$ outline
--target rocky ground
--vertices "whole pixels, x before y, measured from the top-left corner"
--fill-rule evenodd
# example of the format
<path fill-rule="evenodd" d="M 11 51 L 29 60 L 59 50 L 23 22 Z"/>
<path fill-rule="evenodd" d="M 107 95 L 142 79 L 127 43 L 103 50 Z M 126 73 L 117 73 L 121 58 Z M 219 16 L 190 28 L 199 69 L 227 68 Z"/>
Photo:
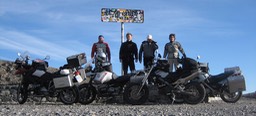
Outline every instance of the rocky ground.
<path fill-rule="evenodd" d="M 12 62 L 8 61 L 0 60 L 0 84 L 15 84 L 19 82 L 20 82 L 20 78 L 15 75 L 15 70 L 16 72 L 15 68 L 15 64 Z"/>
<path fill-rule="evenodd" d="M 195 105 L 181 104 L 155 104 L 151 105 L 150 103 L 146 105 L 135 105 L 137 106 L 122 104 L 102 104 L 96 103 L 89 105 L 82 105 L 78 104 L 70 105 L 64 105 L 60 103 L 44 103 L 38 104 L 30 103 L 26 103 L 22 105 L 19 105 L 15 103 L 7 103 L 0 105 L 0 115 L 44 115 L 42 116 L 49 115 L 57 116 L 70 115 L 96 115 L 94 116 L 103 115 L 126 115 L 131 116 L 150 115 L 154 116 L 158 115 L 179 116 L 189 115 L 198 116 L 240 116 L 244 115 L 249 116 L 256 116 L 256 99 L 252 99 L 242 98 L 236 103 L 226 103 L 222 101 L 213 101 L 209 103 L 203 103 Z"/>

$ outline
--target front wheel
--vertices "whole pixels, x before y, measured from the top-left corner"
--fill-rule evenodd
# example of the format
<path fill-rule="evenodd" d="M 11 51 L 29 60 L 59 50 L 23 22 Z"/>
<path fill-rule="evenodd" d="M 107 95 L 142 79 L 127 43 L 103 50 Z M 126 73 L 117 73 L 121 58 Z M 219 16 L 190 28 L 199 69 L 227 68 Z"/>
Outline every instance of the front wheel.
<path fill-rule="evenodd" d="M 234 103 L 238 101 L 241 97 L 242 96 L 242 92 L 241 91 L 232 93 L 229 93 L 225 91 L 223 91 L 220 95 L 221 99 L 226 102 L 229 103 Z"/>
<path fill-rule="evenodd" d="M 17 100 L 19 104 L 24 104 L 27 100 L 28 96 L 27 92 L 27 88 L 23 85 L 25 84 L 19 84 L 18 88 L 17 89 Z"/>
<path fill-rule="evenodd" d="M 80 86 L 79 87 L 79 91 L 80 95 L 79 99 L 79 103 L 84 104 L 84 105 L 92 103 L 96 98 L 96 94 L 97 92 L 95 88 L 95 87 L 87 85 L 89 84 L 84 84 Z"/>
<path fill-rule="evenodd" d="M 205 97 L 206 93 L 206 91 L 203 85 L 199 83 L 191 83 L 187 85 L 186 84 L 185 91 L 188 95 L 185 95 L 184 97 L 184 101 L 189 104 L 197 104 L 203 101 Z"/>
<path fill-rule="evenodd" d="M 67 105 L 70 105 L 76 102 L 79 96 L 78 92 L 77 91 L 74 87 L 69 87 L 71 88 L 67 88 L 60 91 L 59 96 L 61 102 Z"/>
<path fill-rule="evenodd" d="M 142 88 L 141 84 L 134 83 L 130 83 L 125 87 L 123 97 L 125 102 L 130 103 L 128 104 L 139 105 L 144 104 L 148 98 L 149 94 L 149 90 L 148 90 L 147 86 L 143 86 Z"/>

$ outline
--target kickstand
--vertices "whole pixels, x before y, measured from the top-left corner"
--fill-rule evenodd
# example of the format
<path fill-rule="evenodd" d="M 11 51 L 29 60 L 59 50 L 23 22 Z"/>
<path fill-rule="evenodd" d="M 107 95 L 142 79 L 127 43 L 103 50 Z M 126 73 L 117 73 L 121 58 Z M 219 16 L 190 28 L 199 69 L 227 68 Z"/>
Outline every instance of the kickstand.
<path fill-rule="evenodd" d="M 176 97 L 174 93 L 172 95 L 172 106 L 175 100 L 175 96 Z"/>
<path fill-rule="evenodd" d="M 42 100 L 43 98 L 42 96 L 39 102 L 40 106 L 42 104 Z"/>
<path fill-rule="evenodd" d="M 95 101 L 97 104 L 100 100 L 101 99 L 97 96 L 96 95 Z"/>

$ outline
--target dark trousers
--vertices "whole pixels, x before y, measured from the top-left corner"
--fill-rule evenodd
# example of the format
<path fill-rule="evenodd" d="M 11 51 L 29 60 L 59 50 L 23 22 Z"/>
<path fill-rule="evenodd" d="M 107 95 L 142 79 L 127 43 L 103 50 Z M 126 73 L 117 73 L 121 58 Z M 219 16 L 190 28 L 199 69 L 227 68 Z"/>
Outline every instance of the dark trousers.
<path fill-rule="evenodd" d="M 144 57 L 144 59 L 143 60 L 145 69 L 149 68 L 153 65 L 154 57 Z"/>
<path fill-rule="evenodd" d="M 124 73 L 124 75 L 126 75 L 128 71 L 128 65 L 130 67 L 130 71 L 134 71 L 135 69 L 135 67 L 134 60 L 126 60 L 122 62 L 122 66 Z"/>

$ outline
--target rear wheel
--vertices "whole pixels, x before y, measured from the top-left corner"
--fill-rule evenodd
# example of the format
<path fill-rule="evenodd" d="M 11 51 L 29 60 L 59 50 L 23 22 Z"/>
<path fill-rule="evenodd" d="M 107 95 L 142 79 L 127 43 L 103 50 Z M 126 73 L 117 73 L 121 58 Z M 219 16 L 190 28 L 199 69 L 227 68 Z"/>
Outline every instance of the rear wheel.
<path fill-rule="evenodd" d="M 19 84 L 17 91 L 17 100 L 19 104 L 24 104 L 27 100 L 28 96 L 27 92 L 27 88 L 23 85 L 25 84 Z"/>
<path fill-rule="evenodd" d="M 61 90 L 60 94 L 59 92 L 60 101 L 65 104 L 68 105 L 70 105 L 76 102 L 77 98 L 79 97 L 76 89 L 72 87 L 68 88 Z"/>
<path fill-rule="evenodd" d="M 125 102 L 130 103 L 128 104 L 139 105 L 144 104 L 148 98 L 149 94 L 149 91 L 147 87 L 145 86 L 142 87 L 141 84 L 133 83 L 129 83 L 125 88 L 123 96 Z"/>
<path fill-rule="evenodd" d="M 87 85 L 89 84 L 84 84 L 80 86 L 79 87 L 79 92 L 80 96 L 79 99 L 79 103 L 84 104 L 84 105 L 92 103 L 96 98 L 96 91 L 95 87 L 91 86 Z"/>
<path fill-rule="evenodd" d="M 187 85 L 186 84 L 185 91 L 185 92 L 189 94 L 190 95 L 184 95 L 184 101 L 189 104 L 197 104 L 203 101 L 205 97 L 206 93 L 205 89 L 203 85 L 198 83 L 191 83 Z"/>
<path fill-rule="evenodd" d="M 242 96 L 242 92 L 241 91 L 232 93 L 229 93 L 225 91 L 223 91 L 220 95 L 221 99 L 226 102 L 229 103 L 234 103 L 238 101 L 241 97 Z"/>

